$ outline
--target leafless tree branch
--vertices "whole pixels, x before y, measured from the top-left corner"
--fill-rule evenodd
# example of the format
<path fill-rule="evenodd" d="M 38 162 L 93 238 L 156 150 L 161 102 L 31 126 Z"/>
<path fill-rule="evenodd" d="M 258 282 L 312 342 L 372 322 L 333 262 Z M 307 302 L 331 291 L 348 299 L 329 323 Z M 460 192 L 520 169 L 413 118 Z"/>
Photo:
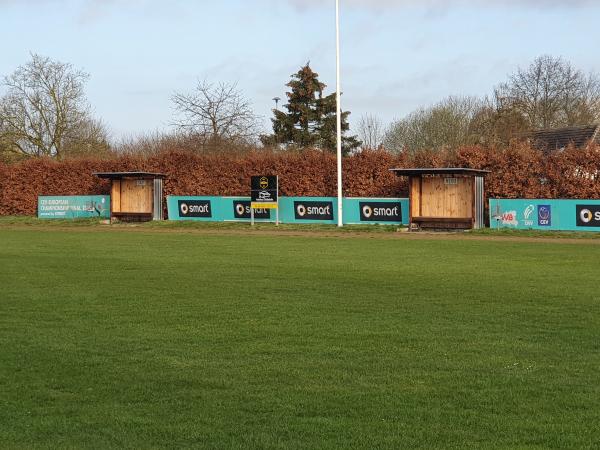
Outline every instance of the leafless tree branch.
<path fill-rule="evenodd" d="M 0 135 L 4 142 L 8 142 L 11 149 L 29 156 L 40 156 L 63 157 L 65 143 L 79 141 L 83 138 L 82 132 L 89 130 L 88 126 L 92 121 L 89 106 L 85 98 L 84 85 L 89 76 L 85 72 L 75 69 L 69 64 L 59 62 L 32 53 L 32 59 L 2 81 L 8 92 L 0 99 Z"/>
<path fill-rule="evenodd" d="M 378 149 L 383 143 L 385 132 L 383 124 L 380 118 L 371 114 L 367 114 L 360 117 L 357 127 L 358 138 L 362 143 L 361 149 Z"/>
<path fill-rule="evenodd" d="M 258 118 L 254 113 L 250 103 L 237 88 L 237 84 L 220 83 L 215 85 L 206 81 L 199 81 L 193 92 L 189 93 L 175 93 L 172 97 L 175 111 L 177 116 L 173 124 L 180 131 L 202 137 L 206 143 L 227 141 L 238 142 L 247 142 L 256 138 Z"/>

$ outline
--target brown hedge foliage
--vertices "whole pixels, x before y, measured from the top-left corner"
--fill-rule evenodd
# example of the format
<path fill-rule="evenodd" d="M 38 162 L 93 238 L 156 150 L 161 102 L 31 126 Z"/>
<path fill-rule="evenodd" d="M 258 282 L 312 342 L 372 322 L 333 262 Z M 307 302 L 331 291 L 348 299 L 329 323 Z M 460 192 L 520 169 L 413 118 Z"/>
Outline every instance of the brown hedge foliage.
<path fill-rule="evenodd" d="M 36 215 L 38 195 L 72 195 L 105 194 L 109 193 L 109 184 L 91 174 L 98 171 L 148 171 L 165 173 L 168 177 L 165 182 L 165 195 L 248 195 L 250 175 L 266 174 L 279 174 L 281 195 L 291 196 L 336 196 L 336 155 L 313 150 L 286 153 L 263 151 L 254 151 L 243 154 L 200 155 L 180 150 L 172 150 L 148 157 L 126 156 L 111 160 L 78 159 L 59 162 L 47 159 L 31 159 L 12 165 L 0 164 L 0 215 Z M 366 151 L 344 159 L 344 195 L 356 197 L 378 196 L 383 197 L 408 195 L 406 179 L 396 177 L 389 169 L 395 167 L 467 167 L 492 170 L 486 181 L 486 193 L 488 197 L 511 198 L 600 198 L 600 183 L 597 178 L 600 168 L 600 146 L 591 146 L 585 150 L 570 148 L 562 152 L 546 155 L 526 145 L 514 145 L 503 149 L 486 148 L 475 146 L 462 148 L 454 152 L 449 151 L 394 155 L 382 150 Z"/>

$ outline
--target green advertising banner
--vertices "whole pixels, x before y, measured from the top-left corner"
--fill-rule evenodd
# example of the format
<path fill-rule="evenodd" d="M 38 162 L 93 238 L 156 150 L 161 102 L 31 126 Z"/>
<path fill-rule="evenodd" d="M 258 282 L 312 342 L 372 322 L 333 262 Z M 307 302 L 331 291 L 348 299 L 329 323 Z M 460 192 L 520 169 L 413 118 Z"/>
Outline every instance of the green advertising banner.
<path fill-rule="evenodd" d="M 227 221 L 250 221 L 250 197 L 183 196 L 167 196 L 168 220 Z M 343 198 L 343 218 L 345 224 L 384 224 L 399 225 L 408 223 L 408 198 Z M 333 197 L 279 197 L 279 219 L 281 223 L 310 223 L 333 224 L 337 223 L 337 199 Z M 275 222 L 275 211 L 267 209 L 255 209 L 255 221 Z"/>
<path fill-rule="evenodd" d="M 110 219 L 110 196 L 94 195 L 88 196 L 38 196 L 38 218 L 49 219 L 65 219 L 88 218 L 101 218 Z"/>
<path fill-rule="evenodd" d="M 345 224 L 380 224 L 397 225 L 409 223 L 409 199 L 405 198 L 352 198 L 348 197 L 343 199 L 343 220 Z"/>
<path fill-rule="evenodd" d="M 497 228 L 530 229 L 537 230 L 593 231 L 600 231 L 600 200 L 532 199 L 489 199 L 490 228 Z"/>

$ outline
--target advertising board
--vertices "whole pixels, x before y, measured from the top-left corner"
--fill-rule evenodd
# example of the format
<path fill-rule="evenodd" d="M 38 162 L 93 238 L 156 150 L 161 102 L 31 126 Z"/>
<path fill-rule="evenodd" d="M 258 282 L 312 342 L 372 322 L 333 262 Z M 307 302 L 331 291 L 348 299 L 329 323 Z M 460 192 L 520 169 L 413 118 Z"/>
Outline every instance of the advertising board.
<path fill-rule="evenodd" d="M 278 206 L 278 176 L 266 176 L 251 176 L 251 208 L 270 209 L 276 209 Z"/>
<path fill-rule="evenodd" d="M 234 218 L 239 220 L 243 219 L 250 220 L 251 218 L 251 201 L 247 200 L 233 200 L 232 202 Z M 254 219 L 271 219 L 271 208 L 254 208 Z"/>
<path fill-rule="evenodd" d="M 395 225 L 408 224 L 409 220 L 409 200 L 405 198 L 344 198 L 343 207 L 343 215 L 344 223 L 349 224 L 378 224 Z"/>
<path fill-rule="evenodd" d="M 250 205 L 252 200 L 248 197 L 226 197 L 208 196 L 204 197 L 184 196 L 168 196 L 167 201 L 169 220 L 239 221 L 251 221 Z M 408 198 L 343 198 L 343 216 L 345 224 L 394 224 L 399 225 L 408 223 Z M 313 223 L 332 224 L 336 223 L 337 218 L 336 197 L 279 197 L 279 218 L 281 223 Z M 254 220 L 265 222 L 276 220 L 276 213 L 269 208 L 254 208 Z"/>
<path fill-rule="evenodd" d="M 490 228 L 536 229 L 541 230 L 588 231 L 600 231 L 600 200 L 542 199 L 490 199 L 489 203 L 490 221 Z"/>
<path fill-rule="evenodd" d="M 110 219 L 110 196 L 98 195 L 92 195 L 88 196 L 38 196 L 38 218 L 49 219 L 65 219 L 88 218 L 95 218 Z"/>

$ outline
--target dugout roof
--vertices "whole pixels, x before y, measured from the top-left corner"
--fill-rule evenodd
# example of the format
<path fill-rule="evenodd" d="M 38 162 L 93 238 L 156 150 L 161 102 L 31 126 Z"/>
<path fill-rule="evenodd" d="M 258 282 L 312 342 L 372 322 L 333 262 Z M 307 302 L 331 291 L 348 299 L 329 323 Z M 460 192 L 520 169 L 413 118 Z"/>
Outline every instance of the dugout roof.
<path fill-rule="evenodd" d="M 133 178 L 166 178 L 166 174 L 146 172 L 136 171 L 132 172 L 99 172 L 92 174 L 101 178 L 110 179 Z"/>
<path fill-rule="evenodd" d="M 431 175 L 461 175 L 484 176 L 491 172 L 487 170 L 465 168 L 409 168 L 405 169 L 397 168 L 389 169 L 398 176 L 408 176 Z"/>

